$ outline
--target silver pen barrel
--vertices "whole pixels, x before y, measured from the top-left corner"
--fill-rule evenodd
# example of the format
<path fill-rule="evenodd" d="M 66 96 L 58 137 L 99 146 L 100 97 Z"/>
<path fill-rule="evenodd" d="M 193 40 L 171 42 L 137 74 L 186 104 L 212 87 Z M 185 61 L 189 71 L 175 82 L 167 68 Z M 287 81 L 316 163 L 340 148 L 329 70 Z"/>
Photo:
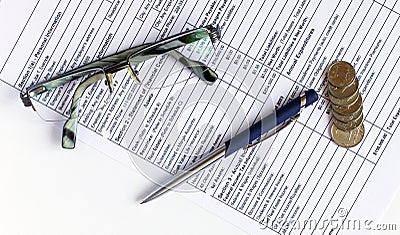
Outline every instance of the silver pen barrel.
<path fill-rule="evenodd" d="M 180 172 L 169 181 L 164 184 L 160 187 L 147 196 L 141 203 L 142 204 L 152 200 L 156 198 L 175 187 L 180 184 L 184 182 L 192 176 L 219 159 L 225 156 L 226 150 L 225 144 L 222 145 L 215 149 L 211 152 L 205 155 L 197 162 L 192 165 L 187 169 L 185 169 Z"/>

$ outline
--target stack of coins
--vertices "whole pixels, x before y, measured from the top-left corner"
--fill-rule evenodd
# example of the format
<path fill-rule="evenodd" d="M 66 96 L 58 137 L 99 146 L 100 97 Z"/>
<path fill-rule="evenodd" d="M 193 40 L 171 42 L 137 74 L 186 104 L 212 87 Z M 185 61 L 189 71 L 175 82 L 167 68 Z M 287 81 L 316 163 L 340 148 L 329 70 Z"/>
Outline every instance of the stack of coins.
<path fill-rule="evenodd" d="M 359 82 L 356 76 L 354 67 L 349 63 L 342 61 L 338 61 L 331 65 L 328 72 L 328 87 L 333 113 L 333 124 L 331 128 L 331 136 L 335 143 L 343 147 L 353 147 L 360 143 L 363 138 L 365 129 L 363 123 L 362 98 L 358 89 Z"/>

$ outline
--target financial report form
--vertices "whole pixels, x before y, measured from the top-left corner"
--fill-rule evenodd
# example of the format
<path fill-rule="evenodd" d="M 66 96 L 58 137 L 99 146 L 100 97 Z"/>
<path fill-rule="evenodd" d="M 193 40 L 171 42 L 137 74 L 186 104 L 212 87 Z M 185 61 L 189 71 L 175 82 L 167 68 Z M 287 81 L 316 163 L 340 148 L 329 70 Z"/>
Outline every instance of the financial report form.
<path fill-rule="evenodd" d="M 156 169 L 173 173 L 195 160 L 192 156 L 198 156 L 217 146 L 248 125 L 261 118 L 271 105 L 279 107 L 306 89 L 315 89 L 321 97 L 317 103 L 304 111 L 296 122 L 263 143 L 239 152 L 214 164 L 190 179 L 187 183 L 201 191 L 184 195 L 251 233 L 304 234 L 340 234 L 349 232 L 327 221 L 345 221 L 366 189 L 371 188 L 383 194 L 383 184 L 390 185 L 384 189 L 391 193 L 398 185 L 391 182 L 400 176 L 386 175 L 383 166 L 399 164 L 399 160 L 394 158 L 395 152 L 386 150 L 394 145 L 400 118 L 400 94 L 399 73 L 400 4 L 396 1 L 372 0 L 341 1 L 337 0 L 263 1 L 228 0 L 215 1 L 167 0 L 140 0 L 136 1 L 104 0 L 86 0 L 30 1 L 23 4 L 2 0 L 0 4 L 0 22 L 14 22 L 0 26 L 2 32 L 8 32 L 1 37 L 0 80 L 19 91 L 32 84 L 133 46 L 158 40 L 185 30 L 216 23 L 221 27 L 221 40 L 216 44 L 214 53 L 204 61 L 220 75 L 219 80 L 211 86 L 195 79 L 184 80 L 160 87 L 150 78 L 148 87 L 138 85 L 124 72 L 115 73 L 115 91 L 111 98 L 105 98 L 103 89 L 96 86 L 90 87 L 90 94 L 81 105 L 84 114 L 79 120 L 79 138 L 113 156 L 113 149 L 129 151 L 133 158 L 143 159 Z M 345 60 L 354 65 L 360 83 L 359 88 L 363 101 L 365 136 L 359 145 L 348 149 L 337 146 L 331 139 L 329 131 L 332 123 L 332 114 L 327 92 L 326 68 L 335 60 Z M 51 112 L 67 113 L 73 90 L 67 85 L 56 90 L 46 104 Z M 161 60 L 153 63 L 141 76 L 151 76 L 163 69 L 168 70 L 170 65 Z M 131 165 L 134 159 L 118 159 Z"/>

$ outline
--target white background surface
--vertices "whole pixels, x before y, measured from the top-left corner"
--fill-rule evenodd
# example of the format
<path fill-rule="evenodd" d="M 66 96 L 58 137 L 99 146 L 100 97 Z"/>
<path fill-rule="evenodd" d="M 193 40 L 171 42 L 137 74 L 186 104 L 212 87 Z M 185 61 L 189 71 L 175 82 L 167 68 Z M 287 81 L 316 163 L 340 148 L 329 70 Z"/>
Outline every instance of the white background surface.
<path fill-rule="evenodd" d="M 123 165 L 79 141 L 75 150 L 63 150 L 60 145 L 61 129 L 40 120 L 30 108 L 23 107 L 18 92 L 3 83 L 0 83 L 0 114 L 1 145 L 0 168 L 0 234 L 190 234 L 245 234 L 238 228 L 187 200 L 177 193 L 170 193 L 159 199 L 144 205 L 139 205 L 140 198 L 154 186 L 134 168 Z M 398 222 L 397 232 L 383 232 L 375 234 L 400 234 L 400 192 L 398 192 L 382 217 L 382 222 Z M 364 209 L 368 209 L 368 204 L 363 202 Z"/>
<path fill-rule="evenodd" d="M 61 129 L 56 128 L 51 124 L 45 123 L 34 115 L 31 108 L 25 108 L 18 97 L 19 93 L 10 87 L 0 82 L 0 126 L 1 134 L 0 177 L 0 234 L 158 234 L 208 234 L 212 233 L 229 234 L 244 234 L 244 232 L 222 219 L 187 200 L 177 193 L 168 193 L 163 197 L 143 205 L 139 205 L 140 200 L 149 189 L 154 186 L 134 168 L 130 168 L 115 161 L 82 142 L 78 142 L 76 149 L 72 150 L 63 150 L 60 145 L 61 135 Z"/>

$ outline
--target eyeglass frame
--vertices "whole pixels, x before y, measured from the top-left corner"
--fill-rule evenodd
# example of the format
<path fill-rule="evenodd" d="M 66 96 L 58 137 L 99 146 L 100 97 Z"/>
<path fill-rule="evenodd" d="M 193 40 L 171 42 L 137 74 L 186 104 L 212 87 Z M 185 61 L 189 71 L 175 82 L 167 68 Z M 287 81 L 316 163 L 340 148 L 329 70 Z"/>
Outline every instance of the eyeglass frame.
<path fill-rule="evenodd" d="M 168 53 L 182 63 L 185 67 L 189 69 L 208 84 L 212 84 L 218 79 L 218 75 L 210 68 L 206 65 L 199 61 L 191 60 L 180 53 L 176 49 L 208 37 L 210 38 L 213 45 L 220 39 L 220 30 L 218 26 L 206 26 L 186 31 L 182 33 L 168 37 L 157 42 L 137 46 L 109 56 L 72 70 L 48 80 L 40 82 L 25 89 L 25 92 L 21 91 L 20 97 L 25 107 L 32 106 L 35 112 L 36 110 L 32 103 L 31 98 L 53 89 L 57 88 L 67 83 L 78 79 L 82 77 L 87 76 L 78 86 L 74 92 L 70 109 L 70 113 L 69 117 L 64 124 L 62 139 L 62 147 L 68 149 L 73 149 L 76 143 L 77 121 L 80 99 L 84 91 L 90 86 L 100 80 L 105 78 L 111 95 L 113 92 L 113 74 L 126 68 L 131 76 L 137 84 L 142 84 L 133 66 L 162 54 Z"/>

